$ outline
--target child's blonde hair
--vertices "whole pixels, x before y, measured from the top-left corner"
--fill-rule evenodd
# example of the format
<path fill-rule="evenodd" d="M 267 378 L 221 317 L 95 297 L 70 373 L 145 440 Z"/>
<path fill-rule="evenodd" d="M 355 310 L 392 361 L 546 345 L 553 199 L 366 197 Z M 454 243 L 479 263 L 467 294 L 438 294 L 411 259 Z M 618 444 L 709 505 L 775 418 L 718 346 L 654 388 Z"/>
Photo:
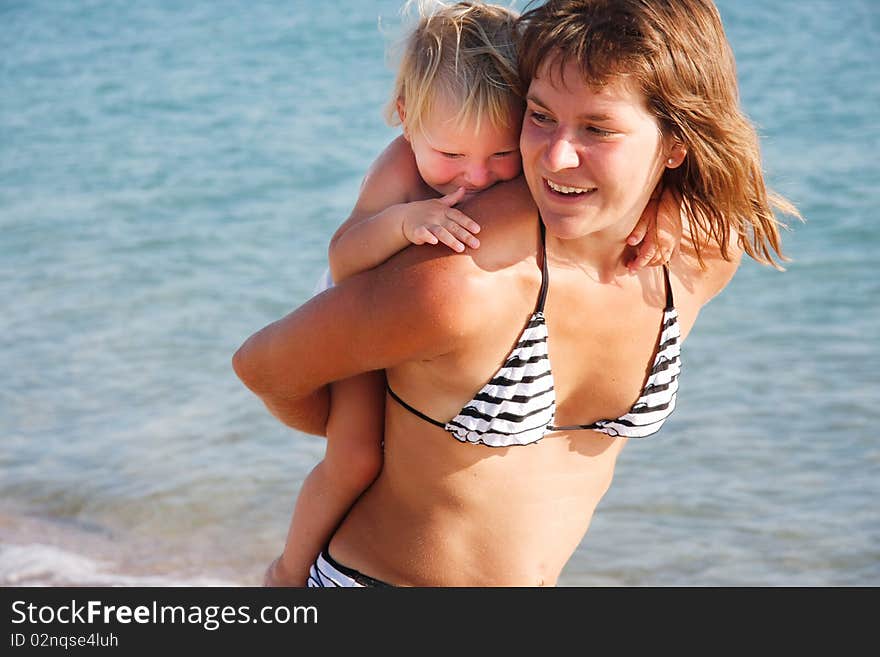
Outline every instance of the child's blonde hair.
<path fill-rule="evenodd" d="M 511 120 L 511 104 L 521 102 L 517 94 L 519 84 L 517 62 L 516 12 L 507 7 L 470 1 L 447 4 L 434 0 L 411 0 L 405 4 L 405 10 L 415 4 L 418 8 L 420 19 L 405 41 L 394 89 L 384 115 L 390 125 L 402 124 L 407 131 L 419 130 L 437 98 L 447 98 L 460 108 L 452 120 L 458 128 L 466 123 L 478 130 L 484 119 L 496 126 L 507 126 Z M 403 121 L 398 114 L 398 101 L 406 106 Z"/>

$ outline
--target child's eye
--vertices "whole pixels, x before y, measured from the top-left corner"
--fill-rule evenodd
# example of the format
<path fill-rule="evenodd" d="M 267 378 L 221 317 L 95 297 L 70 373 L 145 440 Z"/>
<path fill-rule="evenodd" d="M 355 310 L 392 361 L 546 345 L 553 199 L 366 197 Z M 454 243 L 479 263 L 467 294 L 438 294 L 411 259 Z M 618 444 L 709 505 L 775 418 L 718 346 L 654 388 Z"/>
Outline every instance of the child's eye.
<path fill-rule="evenodd" d="M 493 154 L 497 157 L 505 157 L 513 155 L 517 153 L 519 151 L 515 150 L 511 150 L 507 151 L 503 151 Z"/>
<path fill-rule="evenodd" d="M 461 154 L 446 152 L 441 152 L 441 155 L 447 158 L 454 159 L 456 159 L 462 157 Z"/>

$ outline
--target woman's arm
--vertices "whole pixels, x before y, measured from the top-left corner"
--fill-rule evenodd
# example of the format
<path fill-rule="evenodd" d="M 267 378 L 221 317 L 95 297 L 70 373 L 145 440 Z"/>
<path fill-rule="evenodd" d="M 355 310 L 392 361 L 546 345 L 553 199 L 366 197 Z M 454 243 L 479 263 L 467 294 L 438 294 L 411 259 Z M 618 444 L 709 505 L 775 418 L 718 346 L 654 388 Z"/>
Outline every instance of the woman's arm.
<path fill-rule="evenodd" d="M 458 313 L 459 304 L 480 303 L 473 296 L 472 274 L 476 267 L 470 257 L 432 249 L 409 248 L 379 267 L 354 276 L 313 298 L 299 308 L 249 337 L 233 356 L 233 367 L 242 382 L 258 396 L 275 416 L 288 425 L 308 433 L 323 434 L 329 402 L 326 384 L 360 373 L 387 368 L 411 360 L 431 358 L 450 352 L 460 345 L 461 338 L 476 327 L 474 313 Z"/>

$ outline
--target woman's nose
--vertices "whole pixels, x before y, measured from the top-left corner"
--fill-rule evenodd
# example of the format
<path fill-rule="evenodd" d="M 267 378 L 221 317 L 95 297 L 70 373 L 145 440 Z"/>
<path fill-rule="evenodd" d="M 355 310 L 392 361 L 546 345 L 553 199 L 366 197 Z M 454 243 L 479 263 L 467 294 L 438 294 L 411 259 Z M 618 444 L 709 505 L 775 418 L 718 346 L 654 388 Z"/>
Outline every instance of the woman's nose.
<path fill-rule="evenodd" d="M 575 168 L 579 165 L 580 159 L 576 147 L 566 135 L 560 133 L 556 133 L 552 136 L 546 152 L 546 157 L 548 168 L 552 171 L 558 171 L 571 168 Z"/>

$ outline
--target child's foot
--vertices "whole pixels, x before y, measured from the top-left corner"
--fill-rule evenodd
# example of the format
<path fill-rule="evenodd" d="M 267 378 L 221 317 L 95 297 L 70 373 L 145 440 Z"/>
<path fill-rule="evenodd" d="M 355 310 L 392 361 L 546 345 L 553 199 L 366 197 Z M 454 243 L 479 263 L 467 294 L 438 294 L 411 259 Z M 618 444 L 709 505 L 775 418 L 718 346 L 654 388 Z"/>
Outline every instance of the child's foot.
<path fill-rule="evenodd" d="M 270 563 L 264 575 L 263 584 L 264 587 L 295 587 L 300 588 L 305 587 L 305 582 L 300 581 L 285 569 L 281 555 Z"/>

